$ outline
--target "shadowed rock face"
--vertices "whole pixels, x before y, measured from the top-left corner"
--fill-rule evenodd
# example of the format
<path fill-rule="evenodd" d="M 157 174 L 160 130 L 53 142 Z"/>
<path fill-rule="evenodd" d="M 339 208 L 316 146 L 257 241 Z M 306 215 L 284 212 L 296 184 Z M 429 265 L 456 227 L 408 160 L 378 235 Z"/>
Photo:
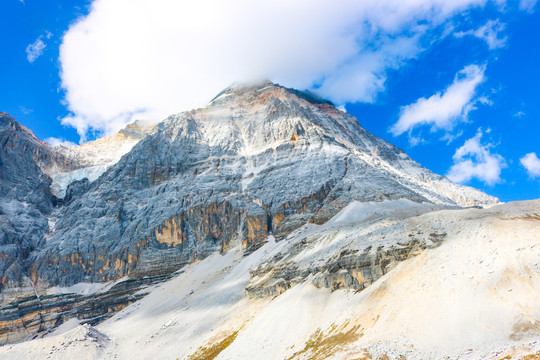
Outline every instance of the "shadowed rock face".
<path fill-rule="evenodd" d="M 9 295 L 9 290 L 17 287 L 18 291 L 34 293 L 33 287 L 26 276 L 26 261 L 31 252 L 41 248 L 44 244 L 44 236 L 49 230 L 47 218 L 52 211 L 57 199 L 51 194 L 49 177 L 42 170 L 50 170 L 75 167 L 75 164 L 61 155 L 56 153 L 46 144 L 37 139 L 30 131 L 19 124 L 11 117 L 4 113 L 0 113 L 0 277 L 0 300 Z"/>
<path fill-rule="evenodd" d="M 354 199 L 363 202 L 405 198 L 414 201 L 446 205 L 475 206 L 496 203 L 495 199 L 473 189 L 456 185 L 416 164 L 403 151 L 365 131 L 355 118 L 338 110 L 331 104 L 306 94 L 267 83 L 253 87 L 239 87 L 227 89 L 215 98 L 207 107 L 171 116 L 160 124 L 94 182 L 78 181 L 68 187 L 64 201 L 56 201 L 49 191 L 50 181 L 40 168 L 69 158 L 45 146 L 43 151 L 20 145 L 21 141 L 9 136 L 3 137 L 2 163 L 8 177 L 0 183 L 5 194 L 16 183 L 24 183 L 27 189 L 10 196 L 20 204 L 27 203 L 32 205 L 8 214 L 2 209 L 3 250 L 0 260 L 5 295 L 9 288 L 16 291 L 29 284 L 41 295 L 51 286 L 68 286 L 81 282 L 104 282 L 128 276 L 134 278 L 169 274 L 194 260 L 239 244 L 249 253 L 262 245 L 270 233 L 279 241 L 307 222 L 323 224 Z M 18 213 L 32 224 L 14 227 L 10 224 Z M 3 301 L 16 301 L 15 295 Z M 31 135 L 26 129 L 21 134 Z"/>

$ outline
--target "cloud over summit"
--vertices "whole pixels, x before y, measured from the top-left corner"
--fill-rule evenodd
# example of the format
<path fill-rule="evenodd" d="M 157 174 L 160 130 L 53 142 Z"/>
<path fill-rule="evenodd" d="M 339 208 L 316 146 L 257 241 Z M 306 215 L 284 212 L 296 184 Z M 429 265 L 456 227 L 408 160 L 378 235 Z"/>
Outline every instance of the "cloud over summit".
<path fill-rule="evenodd" d="M 67 104 L 72 115 L 63 119 L 63 123 L 75 127 L 83 139 L 88 131 L 100 131 L 108 135 L 135 118 L 158 120 L 172 113 L 204 105 L 218 92 L 231 83 L 267 79 L 301 89 L 310 88 L 339 104 L 350 102 L 373 101 L 385 87 L 387 70 L 397 67 L 423 50 L 428 36 L 442 24 L 458 12 L 485 4 L 486 0 L 406 0 L 398 2 L 387 0 L 339 0 L 331 2 L 320 0 L 304 0 L 290 1 L 204 0 L 193 2 L 166 0 L 147 1 L 139 0 L 95 0 L 88 15 L 73 25 L 65 35 L 60 51 L 61 76 Z"/>

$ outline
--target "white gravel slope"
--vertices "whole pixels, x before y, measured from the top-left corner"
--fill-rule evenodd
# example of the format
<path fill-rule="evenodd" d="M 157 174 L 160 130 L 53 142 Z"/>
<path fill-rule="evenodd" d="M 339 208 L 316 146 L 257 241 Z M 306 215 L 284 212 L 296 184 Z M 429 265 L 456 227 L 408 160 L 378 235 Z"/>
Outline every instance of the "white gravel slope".
<path fill-rule="evenodd" d="M 0 348 L 0 358 L 13 359 L 41 358 L 120 359 L 185 359 L 203 348 L 221 347 L 216 359 L 265 359 L 314 358 L 357 359 L 369 353 L 374 359 L 384 355 L 397 360 L 402 354 L 406 359 L 488 358 L 499 359 L 509 355 L 513 360 L 540 350 L 540 286 L 540 200 L 501 205 L 486 209 L 449 210 L 435 211 L 418 216 L 416 211 L 410 211 L 411 217 L 401 220 L 400 226 L 412 229 L 445 231 L 448 235 L 442 245 L 403 262 L 364 291 L 317 289 L 308 281 L 270 299 L 252 299 L 247 297 L 244 290 L 249 280 L 249 270 L 287 250 L 293 238 L 277 243 L 272 240 L 247 258 L 235 251 L 222 255 L 216 254 L 189 266 L 172 280 L 154 287 L 149 295 L 93 329 L 79 326 L 61 335 Z M 358 213 L 372 207 L 355 204 L 348 207 L 321 229 L 344 224 L 361 228 L 366 216 Z M 406 204 L 387 204 L 369 211 L 388 211 Z"/>

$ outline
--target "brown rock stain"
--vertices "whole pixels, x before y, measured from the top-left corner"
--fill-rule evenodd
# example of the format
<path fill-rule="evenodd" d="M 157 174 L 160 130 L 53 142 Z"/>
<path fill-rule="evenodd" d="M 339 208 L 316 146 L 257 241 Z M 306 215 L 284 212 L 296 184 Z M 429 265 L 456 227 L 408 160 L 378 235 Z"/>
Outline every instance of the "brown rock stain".
<path fill-rule="evenodd" d="M 326 359 L 344 349 L 349 345 L 355 342 L 364 335 L 360 325 L 350 326 L 348 322 L 340 326 L 333 324 L 330 328 L 325 331 L 318 330 L 312 334 L 302 350 L 295 353 L 286 360 L 301 359 Z M 361 359 L 370 359 L 372 358 L 367 351 Z"/>
<path fill-rule="evenodd" d="M 176 216 L 166 220 L 162 225 L 158 226 L 155 230 L 155 237 L 158 242 L 166 244 L 170 246 L 182 245 L 186 239 L 186 237 L 183 231 L 182 226 L 183 219 L 182 216 Z"/>
<path fill-rule="evenodd" d="M 237 336 L 239 331 L 229 333 L 223 336 L 219 337 L 215 337 L 210 340 L 209 345 L 204 347 L 200 347 L 196 352 L 192 354 L 187 357 L 188 360 L 213 360 L 223 351 L 229 346 L 233 343 Z"/>
<path fill-rule="evenodd" d="M 274 214 L 272 219 L 274 227 L 278 226 L 284 219 L 285 217 L 286 216 L 282 213 L 277 213 L 275 214 Z"/>
<path fill-rule="evenodd" d="M 513 325 L 512 330 L 512 334 L 509 336 L 510 340 L 517 341 L 523 338 L 532 334 L 540 332 L 540 322 L 524 320 L 520 320 Z"/>

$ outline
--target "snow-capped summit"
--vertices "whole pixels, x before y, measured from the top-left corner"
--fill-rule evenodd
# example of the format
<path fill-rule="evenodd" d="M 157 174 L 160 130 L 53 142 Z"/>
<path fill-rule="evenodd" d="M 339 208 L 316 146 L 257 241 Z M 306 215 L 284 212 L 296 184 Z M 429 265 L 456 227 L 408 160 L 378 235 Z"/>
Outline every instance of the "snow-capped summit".
<path fill-rule="evenodd" d="M 77 169 L 55 169 L 47 172 L 52 180 L 51 190 L 56 197 L 63 198 L 66 194 L 67 187 L 73 182 L 86 178 L 91 182 L 95 180 L 110 167 L 119 161 L 121 157 L 127 153 L 143 138 L 152 131 L 154 125 L 141 120 L 137 120 L 115 134 L 111 136 L 102 138 L 84 143 L 80 145 L 66 146 L 61 145 L 54 147 L 55 151 L 78 164 Z"/>

